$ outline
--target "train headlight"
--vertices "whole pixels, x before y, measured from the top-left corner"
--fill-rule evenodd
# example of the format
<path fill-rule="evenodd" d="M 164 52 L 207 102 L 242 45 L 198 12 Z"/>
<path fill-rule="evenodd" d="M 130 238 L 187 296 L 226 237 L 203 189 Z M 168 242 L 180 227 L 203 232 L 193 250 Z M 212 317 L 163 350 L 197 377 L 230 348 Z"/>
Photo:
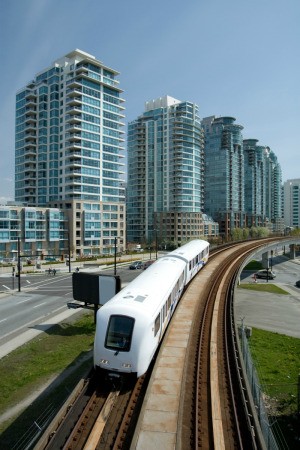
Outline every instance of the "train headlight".
<path fill-rule="evenodd" d="M 100 364 L 104 364 L 105 365 L 109 364 L 109 361 L 105 359 L 100 359 Z"/>
<path fill-rule="evenodd" d="M 123 368 L 130 369 L 132 367 L 131 364 L 127 363 L 123 363 L 122 366 Z"/>

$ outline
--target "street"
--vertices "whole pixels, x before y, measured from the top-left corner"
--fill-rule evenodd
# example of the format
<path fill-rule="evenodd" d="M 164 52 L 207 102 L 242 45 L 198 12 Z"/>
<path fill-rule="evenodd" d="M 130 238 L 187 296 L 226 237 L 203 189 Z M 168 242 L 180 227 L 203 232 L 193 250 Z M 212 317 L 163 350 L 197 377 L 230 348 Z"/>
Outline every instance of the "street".
<path fill-rule="evenodd" d="M 0 280 L 0 348 L 15 339 L 15 346 L 21 345 L 23 340 L 32 338 L 35 334 L 27 332 L 35 330 L 45 331 L 53 325 L 79 312 L 82 308 L 74 310 L 68 308 L 67 304 L 73 301 L 72 274 L 67 271 L 57 271 L 56 275 L 50 275 L 46 272 L 39 274 L 27 274 L 21 275 L 21 292 L 18 291 L 18 278 L 12 279 L 12 275 L 1 275 Z M 295 287 L 295 282 L 300 279 L 300 264 L 296 264 L 299 260 L 291 261 L 282 256 L 278 256 L 273 259 L 273 270 L 277 276 L 274 281 L 268 281 L 283 286 L 288 285 L 296 294 L 300 293 L 300 289 Z M 122 288 L 142 272 L 142 270 L 129 270 L 128 266 L 117 266 L 117 274 L 121 279 Z M 79 269 L 86 273 L 114 275 L 114 266 L 100 271 L 98 267 Z M 242 271 L 241 282 L 253 282 L 253 272 Z M 267 283 L 267 280 L 258 280 L 259 283 Z"/>
<path fill-rule="evenodd" d="M 68 310 L 67 303 L 73 300 L 72 273 L 66 272 L 57 272 L 56 276 L 45 273 L 40 274 L 29 274 L 21 276 L 21 292 L 18 291 L 18 278 L 14 279 L 14 290 L 11 276 L 2 275 L 0 279 L 1 292 L 0 295 L 0 347 L 11 340 L 21 335 L 28 330 L 33 329 L 42 329 L 41 324 L 45 322 L 55 324 L 64 312 L 63 317 L 74 314 L 74 310 Z M 128 267 L 117 268 L 117 275 L 121 277 L 121 282 L 123 287 L 142 272 L 139 270 L 129 270 Z M 113 275 L 114 267 L 103 271 L 85 269 L 84 272 L 97 274 L 104 273 L 107 275 Z"/>

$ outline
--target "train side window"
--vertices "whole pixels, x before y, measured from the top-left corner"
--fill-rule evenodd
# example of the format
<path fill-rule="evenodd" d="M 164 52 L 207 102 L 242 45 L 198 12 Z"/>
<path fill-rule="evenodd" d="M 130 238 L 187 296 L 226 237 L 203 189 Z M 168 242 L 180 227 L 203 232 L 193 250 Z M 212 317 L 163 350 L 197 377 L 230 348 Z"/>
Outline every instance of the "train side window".
<path fill-rule="evenodd" d="M 184 277 L 184 273 L 183 271 L 180 277 L 180 287 L 183 283 Z"/>
<path fill-rule="evenodd" d="M 155 320 L 154 335 L 155 336 L 156 336 L 160 328 L 160 314 L 158 314 Z"/>
<path fill-rule="evenodd" d="M 172 291 L 172 298 L 175 299 L 176 295 L 176 286 L 175 286 Z"/>
<path fill-rule="evenodd" d="M 192 266 L 192 262 L 190 260 L 189 265 L 189 270 L 191 270 Z"/>
<path fill-rule="evenodd" d="M 168 303 L 166 300 L 164 307 L 164 314 L 166 318 L 167 315 L 168 307 Z"/>
<path fill-rule="evenodd" d="M 170 309 L 171 305 L 171 294 L 168 299 L 168 309 Z"/>

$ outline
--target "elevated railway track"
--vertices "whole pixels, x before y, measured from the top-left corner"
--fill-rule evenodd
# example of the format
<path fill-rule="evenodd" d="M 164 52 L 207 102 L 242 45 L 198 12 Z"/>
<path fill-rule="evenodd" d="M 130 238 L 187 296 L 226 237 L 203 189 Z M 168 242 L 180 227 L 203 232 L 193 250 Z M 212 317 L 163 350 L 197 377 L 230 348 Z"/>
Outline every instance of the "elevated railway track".
<path fill-rule="evenodd" d="M 264 449 L 265 447 L 251 397 L 248 392 L 239 352 L 237 329 L 234 316 L 233 293 L 240 268 L 250 255 L 262 247 L 261 241 L 250 241 L 211 252 L 209 263 L 190 284 L 179 304 L 156 357 L 146 375 L 136 381 L 131 379 L 116 379 L 113 383 L 100 374 L 87 380 L 76 399 L 61 411 L 61 417 L 56 417 L 34 449 L 157 449 L 185 449 L 189 448 L 218 449 Z M 264 242 L 264 246 L 282 241 L 271 239 Z"/>

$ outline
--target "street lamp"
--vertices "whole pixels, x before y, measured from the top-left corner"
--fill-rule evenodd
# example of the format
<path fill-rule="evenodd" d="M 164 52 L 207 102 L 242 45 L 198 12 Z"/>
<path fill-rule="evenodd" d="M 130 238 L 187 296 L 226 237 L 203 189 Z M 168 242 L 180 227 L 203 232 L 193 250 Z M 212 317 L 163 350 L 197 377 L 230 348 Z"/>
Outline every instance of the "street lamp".
<path fill-rule="evenodd" d="M 17 265 L 18 273 L 18 290 L 20 293 L 21 289 L 21 264 L 20 247 L 20 237 L 18 237 L 17 240 L 17 247 L 18 261 Z"/>
<path fill-rule="evenodd" d="M 271 272 L 273 268 L 273 255 L 274 253 L 272 249 L 271 251 L 271 256 L 270 261 L 271 265 L 270 263 L 271 267 Z"/>
<path fill-rule="evenodd" d="M 117 239 L 119 238 L 115 237 L 114 240 L 114 275 L 116 275 L 116 267 L 117 251 Z"/>
<path fill-rule="evenodd" d="M 69 274 L 71 271 L 71 252 L 70 237 L 70 228 L 69 226 L 68 233 L 68 251 L 69 267 Z"/>

